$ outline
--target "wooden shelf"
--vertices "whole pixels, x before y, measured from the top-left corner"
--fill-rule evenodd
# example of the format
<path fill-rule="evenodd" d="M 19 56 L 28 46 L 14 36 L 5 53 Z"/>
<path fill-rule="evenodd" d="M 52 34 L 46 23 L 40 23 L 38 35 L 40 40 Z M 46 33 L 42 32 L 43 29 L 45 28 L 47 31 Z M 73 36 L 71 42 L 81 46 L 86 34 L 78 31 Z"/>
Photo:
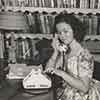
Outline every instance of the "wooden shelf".
<path fill-rule="evenodd" d="M 89 35 L 85 36 L 85 39 L 83 40 L 100 40 L 100 35 Z"/>
<path fill-rule="evenodd" d="M 34 38 L 38 38 L 42 39 L 43 38 L 52 39 L 53 38 L 53 34 L 41 34 L 27 33 L 16 33 L 14 34 L 15 38 L 19 38 L 20 37 L 24 39 L 27 38 L 33 39 Z M 100 42 L 100 35 L 86 35 L 84 39 L 85 41 L 88 40 L 94 40 L 92 41 L 96 40 L 99 40 Z M 11 37 L 11 35 L 12 34 L 8 33 L 6 35 L 7 38 Z"/>
<path fill-rule="evenodd" d="M 83 8 L 53 8 L 39 7 L 7 7 L 3 10 L 9 11 L 7 10 L 11 10 L 15 12 L 18 11 L 26 12 L 25 11 L 33 12 L 37 11 L 41 13 L 44 12 L 50 13 L 54 12 L 59 13 L 63 11 L 67 11 L 69 13 L 76 13 L 74 14 L 81 13 L 86 14 L 90 13 L 97 14 L 95 13 L 100 13 L 100 9 L 95 9 L 85 8 L 81 9 Z M 1 8 L 1 10 L 2 10 L 2 9 Z"/>
<path fill-rule="evenodd" d="M 14 35 L 16 39 L 22 37 L 20 38 L 24 38 L 22 39 L 28 38 L 32 39 L 37 38 L 42 39 L 43 38 L 52 39 L 53 37 L 53 35 L 51 34 L 38 34 L 26 33 L 20 33 L 22 34 L 17 33 L 15 34 Z M 11 34 L 9 33 L 7 34 L 6 35 L 7 38 L 11 37 Z"/>

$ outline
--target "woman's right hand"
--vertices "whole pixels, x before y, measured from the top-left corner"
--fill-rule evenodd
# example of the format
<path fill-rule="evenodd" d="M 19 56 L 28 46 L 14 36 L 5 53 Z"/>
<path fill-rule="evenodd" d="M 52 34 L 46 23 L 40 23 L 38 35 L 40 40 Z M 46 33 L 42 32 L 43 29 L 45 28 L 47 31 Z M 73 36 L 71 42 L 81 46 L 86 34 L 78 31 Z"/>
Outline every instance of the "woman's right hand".
<path fill-rule="evenodd" d="M 59 49 L 60 42 L 59 42 L 57 34 L 55 34 L 55 38 L 54 36 L 52 43 L 52 47 L 54 48 L 54 52 L 57 52 Z"/>
<path fill-rule="evenodd" d="M 57 33 L 53 39 L 52 45 L 54 49 L 54 52 L 59 52 L 57 51 L 61 52 L 65 52 L 69 49 L 68 48 L 65 44 L 61 44 L 58 39 L 58 36 Z"/>

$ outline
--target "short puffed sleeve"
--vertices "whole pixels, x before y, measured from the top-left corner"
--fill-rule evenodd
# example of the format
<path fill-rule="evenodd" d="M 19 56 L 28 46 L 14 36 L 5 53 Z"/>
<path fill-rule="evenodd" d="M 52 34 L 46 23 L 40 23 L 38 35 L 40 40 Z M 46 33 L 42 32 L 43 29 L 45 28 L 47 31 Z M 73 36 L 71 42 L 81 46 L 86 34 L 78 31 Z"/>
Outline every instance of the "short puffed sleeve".
<path fill-rule="evenodd" d="M 79 63 L 78 64 L 79 68 L 78 66 L 79 72 L 79 77 L 87 77 L 92 78 L 93 74 L 94 65 L 94 61 L 93 57 L 88 50 L 87 51 L 86 49 L 82 51 L 79 56 L 78 61 Z"/>

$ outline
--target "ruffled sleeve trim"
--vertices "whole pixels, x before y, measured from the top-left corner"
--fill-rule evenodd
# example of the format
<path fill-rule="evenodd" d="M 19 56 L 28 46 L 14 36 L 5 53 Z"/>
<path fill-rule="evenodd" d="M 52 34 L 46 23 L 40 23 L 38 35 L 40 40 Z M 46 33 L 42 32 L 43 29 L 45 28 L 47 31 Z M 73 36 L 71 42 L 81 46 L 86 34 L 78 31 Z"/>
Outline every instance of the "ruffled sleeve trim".
<path fill-rule="evenodd" d="M 78 65 L 79 67 L 79 77 L 87 77 L 92 78 L 94 66 L 94 59 L 92 55 L 91 55 L 87 49 L 83 50 L 82 53 L 81 51 L 78 59 L 79 61 Z"/>

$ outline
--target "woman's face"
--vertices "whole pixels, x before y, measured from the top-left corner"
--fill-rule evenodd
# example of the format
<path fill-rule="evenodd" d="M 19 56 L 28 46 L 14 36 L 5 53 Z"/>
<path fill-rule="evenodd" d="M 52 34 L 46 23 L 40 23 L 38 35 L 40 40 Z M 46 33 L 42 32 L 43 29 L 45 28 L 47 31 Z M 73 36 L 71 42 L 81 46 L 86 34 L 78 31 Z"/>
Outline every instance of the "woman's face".
<path fill-rule="evenodd" d="M 58 38 L 65 44 L 70 44 L 73 40 L 73 31 L 70 25 L 64 22 L 59 22 L 61 23 L 56 24 L 56 28 L 58 33 Z"/>

